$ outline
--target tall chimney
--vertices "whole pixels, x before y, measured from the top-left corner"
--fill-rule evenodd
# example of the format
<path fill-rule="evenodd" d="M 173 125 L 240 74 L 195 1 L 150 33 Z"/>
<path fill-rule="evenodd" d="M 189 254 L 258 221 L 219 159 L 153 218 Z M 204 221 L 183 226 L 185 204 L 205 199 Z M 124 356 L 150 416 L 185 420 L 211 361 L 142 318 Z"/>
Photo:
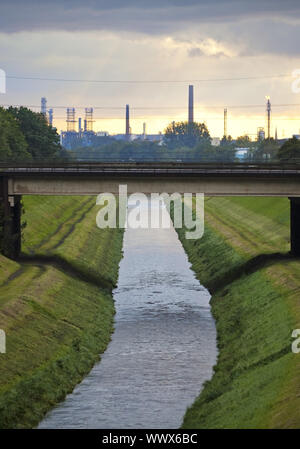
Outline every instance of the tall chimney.
<path fill-rule="evenodd" d="M 48 117 L 49 115 L 48 121 L 50 126 L 51 125 L 52 127 L 53 123 L 53 109 L 49 109 L 48 112 Z"/>
<path fill-rule="evenodd" d="M 189 91 L 188 108 L 188 123 L 190 124 L 194 122 L 194 98 L 193 85 L 189 85 Z"/>
<path fill-rule="evenodd" d="M 223 135 L 227 140 L 227 108 L 224 108 L 224 135 Z"/>
<path fill-rule="evenodd" d="M 130 130 L 129 115 L 129 106 L 127 103 L 126 108 L 126 135 L 128 138 L 130 134 Z"/>
<path fill-rule="evenodd" d="M 41 100 L 41 113 L 46 116 L 47 112 L 47 101 L 46 97 L 42 97 Z"/>

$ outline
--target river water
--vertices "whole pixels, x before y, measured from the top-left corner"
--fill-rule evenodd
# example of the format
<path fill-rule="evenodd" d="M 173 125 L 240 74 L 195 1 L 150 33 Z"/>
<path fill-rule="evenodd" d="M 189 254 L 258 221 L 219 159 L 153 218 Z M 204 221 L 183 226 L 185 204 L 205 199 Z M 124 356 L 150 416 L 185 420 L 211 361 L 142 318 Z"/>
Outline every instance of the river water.
<path fill-rule="evenodd" d="M 65 400 L 48 413 L 38 428 L 177 428 L 181 425 L 186 408 L 192 404 L 201 389 L 203 382 L 211 377 L 217 354 L 215 325 L 210 310 L 209 301 L 210 297 L 209 292 L 202 287 L 192 272 L 186 255 L 173 227 L 167 229 L 126 229 L 124 237 L 124 256 L 120 264 L 118 287 L 113 291 L 116 310 L 115 323 L 115 331 L 108 347 L 101 360 Z"/>

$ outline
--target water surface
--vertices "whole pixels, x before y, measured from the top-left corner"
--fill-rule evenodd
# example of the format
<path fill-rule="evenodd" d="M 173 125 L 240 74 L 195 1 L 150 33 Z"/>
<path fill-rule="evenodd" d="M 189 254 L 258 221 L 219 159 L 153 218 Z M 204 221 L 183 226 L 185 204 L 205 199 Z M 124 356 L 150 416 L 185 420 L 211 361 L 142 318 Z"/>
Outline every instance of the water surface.
<path fill-rule="evenodd" d="M 210 296 L 195 277 L 175 230 L 171 229 L 150 229 L 126 230 L 124 238 L 124 256 L 120 265 L 118 288 L 113 291 L 116 309 L 115 324 L 115 331 L 108 347 L 101 360 L 65 400 L 51 411 L 40 424 L 40 428 L 176 428 L 181 425 L 186 408 L 192 403 L 201 390 L 203 382 L 212 376 L 212 368 L 216 359 L 216 334 L 214 321 L 211 315 L 209 304 Z"/>

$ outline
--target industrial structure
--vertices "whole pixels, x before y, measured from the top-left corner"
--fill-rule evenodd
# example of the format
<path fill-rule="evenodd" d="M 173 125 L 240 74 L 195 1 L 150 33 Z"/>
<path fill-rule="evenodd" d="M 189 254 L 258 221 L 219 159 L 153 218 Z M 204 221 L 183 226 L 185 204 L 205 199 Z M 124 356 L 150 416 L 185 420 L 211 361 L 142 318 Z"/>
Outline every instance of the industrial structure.
<path fill-rule="evenodd" d="M 227 108 L 224 108 L 224 138 L 227 139 L 227 134 L 228 136 L 227 131 Z"/>
<path fill-rule="evenodd" d="M 41 100 L 41 112 L 46 118 L 47 114 L 47 101 L 46 97 L 42 97 Z"/>
<path fill-rule="evenodd" d="M 267 138 L 270 139 L 270 135 L 271 115 L 271 108 L 270 97 L 268 96 L 266 97 L 267 101 L 267 132 Z"/>
<path fill-rule="evenodd" d="M 66 119 L 67 125 L 67 132 L 75 132 L 75 122 L 76 124 L 75 115 L 75 108 L 67 108 L 67 121 Z"/>
<path fill-rule="evenodd" d="M 66 122 L 67 126 L 67 131 L 61 131 L 61 143 L 65 148 L 71 150 L 80 147 L 85 147 L 92 146 L 95 142 L 97 137 L 103 137 L 100 133 L 96 134 L 93 129 L 93 108 L 87 107 L 85 110 L 85 115 L 82 128 L 82 117 L 79 117 L 77 122 L 76 116 L 76 112 L 75 108 L 67 108 L 66 112 L 67 114 Z M 107 136 L 107 133 L 104 135 Z"/>
<path fill-rule="evenodd" d="M 93 108 L 85 108 L 85 113 L 84 128 L 84 132 L 89 132 L 93 133 Z"/>
<path fill-rule="evenodd" d="M 82 119 L 80 116 L 77 123 L 76 116 L 76 112 L 75 108 L 67 108 L 67 117 L 66 121 L 67 125 L 67 131 L 61 131 L 61 143 L 66 149 L 70 150 L 77 147 L 90 146 L 93 144 L 93 138 L 95 134 L 93 130 L 93 108 L 85 108 L 84 129 L 82 129 Z M 78 125 L 78 130 L 76 129 Z"/>
<path fill-rule="evenodd" d="M 127 103 L 126 108 L 126 119 L 125 134 L 127 139 L 128 139 L 129 141 L 131 132 L 130 125 L 130 117 L 129 106 Z"/>
<path fill-rule="evenodd" d="M 49 109 L 47 112 L 47 101 L 46 97 L 42 97 L 41 100 L 41 107 L 40 112 L 44 115 L 47 120 L 49 124 L 49 125 L 53 126 L 53 109 Z"/>
<path fill-rule="evenodd" d="M 194 122 L 194 87 L 193 85 L 189 85 L 188 104 L 188 123 L 190 124 Z"/>
<path fill-rule="evenodd" d="M 53 109 L 49 109 L 48 112 L 48 119 L 49 125 L 53 126 Z"/>
<path fill-rule="evenodd" d="M 257 130 L 257 141 L 261 141 L 265 139 L 265 132 L 264 127 L 258 127 Z"/>
<path fill-rule="evenodd" d="M 82 117 L 78 118 L 78 129 L 79 137 L 81 137 L 83 131 L 82 126 L 82 118 L 80 118 Z"/>

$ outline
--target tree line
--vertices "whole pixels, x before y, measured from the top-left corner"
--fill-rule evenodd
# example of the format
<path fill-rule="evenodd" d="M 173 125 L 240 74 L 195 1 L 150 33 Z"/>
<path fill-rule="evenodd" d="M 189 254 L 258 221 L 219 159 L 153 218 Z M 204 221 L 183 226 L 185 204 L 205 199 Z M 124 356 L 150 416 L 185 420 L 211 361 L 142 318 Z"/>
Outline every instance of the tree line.
<path fill-rule="evenodd" d="M 104 142 L 100 145 L 78 148 L 68 153 L 71 159 L 85 161 L 160 161 L 205 162 L 220 162 L 226 163 L 238 161 L 236 153 L 238 148 L 248 149 L 242 161 L 249 162 L 300 162 L 300 141 L 294 137 L 281 144 L 273 138 L 256 141 L 252 141 L 248 135 L 241 136 L 234 140 L 230 136 L 222 138 L 218 146 L 212 145 L 212 139 L 205 123 L 172 122 L 166 128 L 162 142 L 155 142 L 139 139 L 132 141 L 118 141 Z"/>
<path fill-rule="evenodd" d="M 60 138 L 55 128 L 48 124 L 46 117 L 43 114 L 34 112 L 26 107 L 10 107 L 7 109 L 0 107 L 0 162 L 13 161 L 13 162 L 22 161 L 47 160 L 55 158 L 63 157 L 64 153 L 60 145 Z"/>
<path fill-rule="evenodd" d="M 247 135 L 241 136 L 234 140 L 230 137 L 223 137 L 219 146 L 212 145 L 212 139 L 205 123 L 171 122 L 165 130 L 162 142 L 152 142 L 147 140 L 117 141 L 112 137 L 101 140 L 102 144 L 79 148 L 69 151 L 62 149 L 60 143 L 60 138 L 55 128 L 48 124 L 46 117 L 42 114 L 34 112 L 25 107 L 10 107 L 6 109 L 0 107 L 0 162 L 36 161 L 59 160 L 95 161 L 100 160 L 115 161 L 155 161 L 210 162 L 233 162 L 237 160 L 236 153 L 236 148 L 247 148 L 248 150 L 244 158 L 244 162 L 300 162 L 300 141 L 294 137 L 282 144 L 272 138 L 259 141 L 252 141 Z"/>

